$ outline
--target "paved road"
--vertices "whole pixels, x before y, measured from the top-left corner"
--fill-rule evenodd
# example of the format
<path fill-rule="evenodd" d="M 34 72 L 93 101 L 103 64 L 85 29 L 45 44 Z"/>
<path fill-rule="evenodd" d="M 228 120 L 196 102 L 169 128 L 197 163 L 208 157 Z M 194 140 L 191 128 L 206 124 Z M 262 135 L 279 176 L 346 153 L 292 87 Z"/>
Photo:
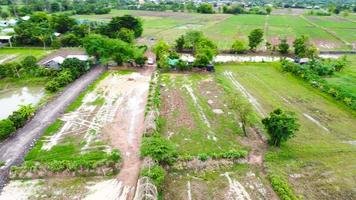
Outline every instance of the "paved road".
<path fill-rule="evenodd" d="M 64 90 L 56 99 L 49 103 L 38 111 L 32 120 L 27 123 L 23 128 L 18 130 L 16 134 L 8 139 L 0 143 L 0 160 L 6 162 L 6 165 L 0 169 L 0 193 L 7 180 L 10 167 L 14 165 L 18 165 L 22 163 L 24 157 L 34 144 L 35 141 L 41 136 L 45 129 L 59 117 L 61 113 L 63 113 L 67 106 L 76 99 L 76 98 L 82 91 L 86 89 L 88 85 L 94 81 L 101 74 L 107 69 L 103 67 L 96 67 L 78 79 Z"/>

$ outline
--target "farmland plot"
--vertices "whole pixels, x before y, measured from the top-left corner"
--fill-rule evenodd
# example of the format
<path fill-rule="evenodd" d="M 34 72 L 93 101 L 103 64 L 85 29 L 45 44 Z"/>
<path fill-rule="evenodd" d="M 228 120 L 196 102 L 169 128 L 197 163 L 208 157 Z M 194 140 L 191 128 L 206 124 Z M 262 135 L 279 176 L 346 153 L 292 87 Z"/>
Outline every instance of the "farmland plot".
<path fill-rule="evenodd" d="M 173 142 L 176 146 L 180 155 L 188 155 L 198 157 L 188 162 L 180 161 L 172 166 L 168 176 L 165 180 L 165 185 L 163 193 L 166 199 L 239 199 L 275 199 L 275 196 L 270 187 L 263 174 L 260 174 L 259 168 L 245 164 L 238 164 L 234 161 L 230 160 L 208 159 L 203 161 L 203 155 L 210 155 L 214 153 L 220 153 L 238 149 L 249 149 L 250 147 L 242 145 L 244 141 L 238 119 L 236 115 L 236 111 L 231 110 L 228 94 L 224 90 L 216 81 L 213 75 L 209 74 L 163 74 L 161 94 L 162 102 L 159 121 L 161 125 L 160 133 Z M 250 159 L 242 159 L 241 162 L 250 162 Z"/>
<path fill-rule="evenodd" d="M 53 50 L 45 50 L 38 48 L 1 48 L 0 51 L 0 64 L 1 64 L 12 61 L 17 61 L 17 62 L 21 61 L 27 56 L 33 56 L 39 59 L 43 58 L 43 57 L 48 54 Z"/>
<path fill-rule="evenodd" d="M 105 74 L 73 103 L 68 108 L 66 113 L 46 130 L 43 136 L 25 158 L 24 166 L 12 169 L 11 178 L 20 180 L 26 178 L 37 179 L 32 182 L 27 180 L 24 184 L 12 180 L 9 185 L 5 187 L 0 199 L 10 196 L 18 190 L 31 191 L 22 195 L 36 199 L 47 198 L 52 194 L 54 199 L 60 199 L 64 196 L 76 199 L 96 199 L 104 196 L 108 198 L 125 198 L 133 192 L 135 180 L 139 171 L 139 162 L 130 165 L 131 160 L 139 160 L 138 152 L 142 128 L 145 104 L 145 98 L 147 94 L 150 77 L 150 73 L 141 73 L 130 71 L 118 71 Z M 72 187 L 68 186 L 69 179 L 73 181 L 75 192 L 70 192 Z M 121 172 L 117 178 L 112 177 L 121 169 L 125 171 L 122 177 Z M 120 156 L 118 151 L 123 152 L 123 166 L 120 165 Z M 84 175 L 89 178 L 77 178 Z M 44 189 L 54 193 L 43 192 Z M 58 184 L 50 184 L 56 180 Z M 127 145 L 122 145 L 122 140 Z M 74 182 L 82 182 L 77 184 Z"/>
<path fill-rule="evenodd" d="M 278 64 L 236 64 L 234 65 L 221 65 L 217 67 L 218 76 L 222 79 L 225 85 L 243 93 L 251 102 L 255 102 L 254 106 L 257 110 L 262 109 L 261 117 L 274 109 L 279 107 L 283 109 L 295 112 L 301 124 L 300 130 L 294 138 L 281 147 L 280 151 L 271 150 L 266 157 L 266 163 L 271 172 L 283 175 L 289 182 L 298 195 L 302 195 L 307 199 L 352 199 L 355 195 L 355 172 L 354 168 L 356 159 L 355 154 L 356 149 L 355 142 L 356 138 L 354 130 L 356 130 L 355 121 L 356 121 L 355 114 L 342 105 L 337 103 L 329 97 L 318 92 L 302 81 L 295 78 L 289 74 L 282 74 Z"/>

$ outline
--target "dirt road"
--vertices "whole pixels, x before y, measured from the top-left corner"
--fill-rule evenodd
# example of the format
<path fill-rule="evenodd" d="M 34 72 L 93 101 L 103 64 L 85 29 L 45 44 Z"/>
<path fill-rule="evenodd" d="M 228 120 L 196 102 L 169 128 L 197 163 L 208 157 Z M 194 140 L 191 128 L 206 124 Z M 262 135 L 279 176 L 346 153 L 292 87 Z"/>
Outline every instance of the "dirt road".
<path fill-rule="evenodd" d="M 49 103 L 37 112 L 34 118 L 29 122 L 12 137 L 6 140 L 0 144 L 0 160 L 6 162 L 6 165 L 0 168 L 0 192 L 7 180 L 9 170 L 11 166 L 20 164 L 23 162 L 23 158 L 31 148 L 36 140 L 41 136 L 44 131 L 49 125 L 55 121 L 71 102 L 75 100 L 78 95 L 91 83 L 101 74 L 107 69 L 103 67 L 96 67 L 89 72 L 78 79 L 64 90 L 56 99 Z"/>

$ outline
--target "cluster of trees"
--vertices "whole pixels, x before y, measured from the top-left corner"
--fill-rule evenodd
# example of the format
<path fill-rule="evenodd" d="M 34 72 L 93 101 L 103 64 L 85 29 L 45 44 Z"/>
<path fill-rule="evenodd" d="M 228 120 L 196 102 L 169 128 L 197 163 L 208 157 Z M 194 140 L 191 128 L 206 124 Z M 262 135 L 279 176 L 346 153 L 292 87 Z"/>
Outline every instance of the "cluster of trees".
<path fill-rule="evenodd" d="M 347 64 L 346 58 L 342 58 L 337 60 L 317 60 L 315 59 L 308 63 L 304 65 L 299 64 L 291 62 L 285 61 L 282 62 L 282 69 L 285 71 L 290 72 L 295 75 L 301 78 L 309 83 L 314 87 L 330 95 L 337 100 L 345 104 L 355 110 L 356 110 L 356 96 L 348 91 L 340 87 L 336 87 L 328 83 L 323 77 L 332 75 L 336 72 L 341 71 Z"/>
<path fill-rule="evenodd" d="M 88 70 L 90 69 L 90 65 L 87 61 L 82 61 L 76 58 L 68 58 L 70 59 L 65 59 L 63 63 L 61 64 L 61 68 L 59 72 L 56 73 L 56 76 L 52 77 L 54 78 L 46 84 L 45 89 L 50 92 L 56 92 L 56 91 L 72 82 L 82 75 Z"/>
<path fill-rule="evenodd" d="M 249 9 L 245 9 L 242 5 L 234 5 L 230 6 L 223 6 L 223 13 L 234 14 L 251 14 L 266 15 L 270 14 L 272 12 L 272 8 L 268 6 L 266 7 L 259 7 L 257 6 Z"/>
<path fill-rule="evenodd" d="M 200 13 L 206 14 L 210 14 L 214 13 L 214 12 L 212 4 L 207 3 L 203 3 L 199 5 L 196 9 L 197 12 Z"/>
<path fill-rule="evenodd" d="M 176 41 L 175 48 L 178 52 L 187 51 L 192 52 L 195 58 L 195 60 L 193 64 L 193 66 L 198 67 L 204 67 L 211 62 L 218 52 L 217 47 L 214 43 L 205 36 L 202 32 L 198 31 L 189 31 L 184 35 L 180 36 Z"/>
<path fill-rule="evenodd" d="M 56 70 L 46 68 L 38 66 L 36 58 L 32 56 L 27 56 L 24 60 L 19 63 L 15 62 L 11 62 L 2 64 L 0 66 L 0 79 L 8 77 L 9 78 L 13 78 L 34 77 L 53 76 L 57 73 Z"/>
<path fill-rule="evenodd" d="M 83 24 L 81 25 L 77 24 L 75 20 L 66 15 L 54 15 L 50 16 L 43 12 L 38 12 L 30 16 L 30 20 L 20 20 L 14 28 L 16 37 L 15 38 L 15 43 L 18 45 L 33 45 L 38 46 L 42 45 L 45 49 L 48 46 L 53 45 L 53 47 L 67 46 L 79 46 L 81 43 L 80 39 L 89 33 L 89 26 Z M 62 34 L 60 38 L 55 37 L 55 32 Z"/>
<path fill-rule="evenodd" d="M 53 1 L 41 0 L 24 0 L 23 2 L 11 1 L 4 2 L 4 4 L 9 5 L 9 9 L 10 13 L 5 12 L 12 15 L 16 17 L 21 16 L 30 15 L 35 12 L 44 11 L 49 13 L 53 13 L 67 11 L 72 11 L 73 14 L 108 14 L 111 10 L 110 2 L 106 1 L 95 0 L 85 1 L 75 1 L 61 0 L 57 1 L 51 0 Z"/>
<path fill-rule="evenodd" d="M 174 12 L 184 12 L 185 8 L 185 6 L 184 4 L 170 1 L 166 2 L 158 2 L 160 3 L 145 2 L 144 4 L 138 5 L 124 5 L 119 7 L 122 9 L 139 10 L 158 11 L 166 11 L 171 10 Z"/>
<path fill-rule="evenodd" d="M 21 106 L 18 110 L 13 112 L 7 119 L 0 120 L 0 141 L 1 141 L 7 138 L 11 135 L 18 129 L 24 126 L 27 121 L 32 117 L 35 111 L 35 109 L 31 104 L 29 105 L 25 105 Z"/>
<path fill-rule="evenodd" d="M 96 34 L 92 34 L 83 39 L 83 46 L 88 54 L 89 55 L 93 56 L 98 60 L 99 60 L 103 63 L 108 63 L 108 61 L 113 60 L 119 65 L 123 63 L 131 63 L 136 64 L 140 66 L 144 64 L 147 58 L 143 55 L 146 50 L 146 46 L 137 47 L 132 44 L 123 41 L 119 39 L 110 38 L 106 36 Z"/>
<path fill-rule="evenodd" d="M 125 15 L 120 17 L 115 17 L 107 24 L 101 24 L 97 26 L 91 26 L 91 24 L 79 24 L 72 18 L 66 15 L 54 15 L 50 16 L 43 12 L 38 12 L 30 16 L 30 20 L 20 20 L 15 27 L 15 43 L 18 45 L 36 45 L 34 46 L 42 45 L 44 48 L 50 45 L 55 48 L 64 47 L 71 47 L 80 46 L 82 43 L 82 39 L 91 32 L 101 34 L 113 38 L 117 38 L 129 43 L 133 42 L 135 38 L 140 37 L 143 31 L 142 22 L 138 19 L 129 15 Z M 62 34 L 58 37 L 54 36 L 56 32 Z"/>
<path fill-rule="evenodd" d="M 251 31 L 248 37 L 248 48 L 245 42 L 242 40 L 238 39 L 234 41 L 231 48 L 232 52 L 237 53 L 245 53 L 248 49 L 249 48 L 252 51 L 256 51 L 257 47 L 262 43 L 263 39 L 263 34 L 264 34 L 262 29 L 255 29 Z"/>

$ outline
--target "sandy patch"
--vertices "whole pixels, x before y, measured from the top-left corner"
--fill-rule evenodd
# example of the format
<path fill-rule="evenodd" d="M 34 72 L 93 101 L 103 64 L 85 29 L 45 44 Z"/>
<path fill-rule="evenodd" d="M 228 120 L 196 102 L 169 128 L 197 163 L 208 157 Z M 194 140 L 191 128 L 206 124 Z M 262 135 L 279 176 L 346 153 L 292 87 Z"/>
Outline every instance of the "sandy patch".
<path fill-rule="evenodd" d="M 133 191 L 133 187 L 126 186 L 121 182 L 115 179 L 110 179 L 112 180 L 108 180 L 97 183 L 91 186 L 88 186 L 87 189 L 89 190 L 88 195 L 83 199 L 86 200 L 96 200 L 100 199 L 107 200 L 127 200 L 127 196 L 129 193 Z"/>
<path fill-rule="evenodd" d="M 233 179 L 230 177 L 228 172 L 225 173 L 221 175 L 224 176 L 228 179 L 229 185 L 229 190 L 226 196 L 227 196 L 227 199 L 232 200 L 251 200 L 251 198 L 249 194 L 245 189 L 240 183 L 240 182 L 235 179 Z"/>

